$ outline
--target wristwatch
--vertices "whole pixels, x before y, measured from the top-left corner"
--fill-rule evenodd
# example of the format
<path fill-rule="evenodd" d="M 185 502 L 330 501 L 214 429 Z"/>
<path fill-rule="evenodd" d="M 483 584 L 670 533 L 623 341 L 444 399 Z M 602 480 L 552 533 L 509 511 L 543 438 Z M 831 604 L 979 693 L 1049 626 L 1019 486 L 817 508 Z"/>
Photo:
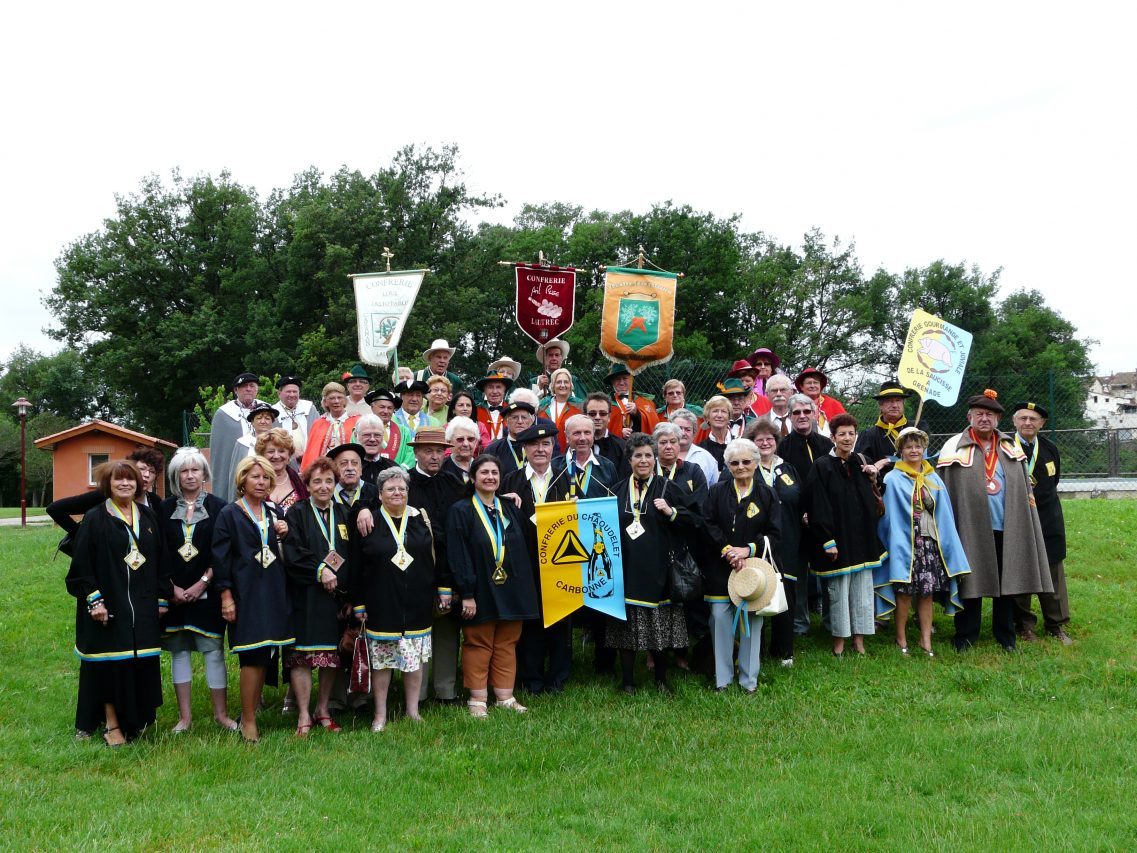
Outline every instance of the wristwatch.
<path fill-rule="evenodd" d="M 208 586 L 210 582 L 210 576 L 207 574 L 203 574 L 199 581 L 204 585 Z"/>

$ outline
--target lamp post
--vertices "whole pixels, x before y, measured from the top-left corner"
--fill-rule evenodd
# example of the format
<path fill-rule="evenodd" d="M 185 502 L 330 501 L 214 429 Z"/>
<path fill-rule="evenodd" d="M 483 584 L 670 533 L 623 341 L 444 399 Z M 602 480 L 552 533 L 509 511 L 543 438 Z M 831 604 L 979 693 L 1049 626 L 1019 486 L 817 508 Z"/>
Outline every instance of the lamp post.
<path fill-rule="evenodd" d="M 21 469 L 20 501 L 21 517 L 21 526 L 26 526 L 26 449 L 25 441 L 27 412 L 31 405 L 27 399 L 21 396 L 13 405 L 17 410 L 20 419 L 21 431 L 20 461 Z"/>

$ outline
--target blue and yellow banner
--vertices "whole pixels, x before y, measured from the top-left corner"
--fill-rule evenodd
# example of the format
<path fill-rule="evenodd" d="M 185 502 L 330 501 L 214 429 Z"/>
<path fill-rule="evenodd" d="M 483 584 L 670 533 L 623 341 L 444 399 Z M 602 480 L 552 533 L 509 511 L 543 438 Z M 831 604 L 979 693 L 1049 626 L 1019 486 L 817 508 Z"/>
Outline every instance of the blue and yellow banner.
<path fill-rule="evenodd" d="M 584 606 L 620 619 L 626 619 L 623 584 L 623 569 L 616 497 L 607 497 L 539 504 L 536 509 L 538 556 L 544 626 L 548 627 Z"/>

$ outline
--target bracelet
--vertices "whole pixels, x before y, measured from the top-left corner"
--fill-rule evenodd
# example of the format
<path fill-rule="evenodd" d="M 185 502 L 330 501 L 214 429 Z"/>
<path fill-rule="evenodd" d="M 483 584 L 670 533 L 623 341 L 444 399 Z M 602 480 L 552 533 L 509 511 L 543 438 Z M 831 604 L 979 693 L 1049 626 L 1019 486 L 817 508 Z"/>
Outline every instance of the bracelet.
<path fill-rule="evenodd" d="M 105 603 L 101 598 L 87 605 L 87 609 L 89 614 L 93 614 L 94 609 L 101 606 L 105 607 Z"/>

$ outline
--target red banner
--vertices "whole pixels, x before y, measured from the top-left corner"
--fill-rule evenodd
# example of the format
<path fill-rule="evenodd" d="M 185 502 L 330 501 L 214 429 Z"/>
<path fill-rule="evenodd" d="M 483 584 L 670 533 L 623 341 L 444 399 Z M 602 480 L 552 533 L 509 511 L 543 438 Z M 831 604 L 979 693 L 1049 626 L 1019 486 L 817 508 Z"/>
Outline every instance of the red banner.
<path fill-rule="evenodd" d="M 574 321 L 575 287 L 575 270 L 551 266 L 529 265 L 517 265 L 515 269 L 516 281 L 516 321 L 523 332 L 540 345 L 561 336 L 570 329 Z"/>

